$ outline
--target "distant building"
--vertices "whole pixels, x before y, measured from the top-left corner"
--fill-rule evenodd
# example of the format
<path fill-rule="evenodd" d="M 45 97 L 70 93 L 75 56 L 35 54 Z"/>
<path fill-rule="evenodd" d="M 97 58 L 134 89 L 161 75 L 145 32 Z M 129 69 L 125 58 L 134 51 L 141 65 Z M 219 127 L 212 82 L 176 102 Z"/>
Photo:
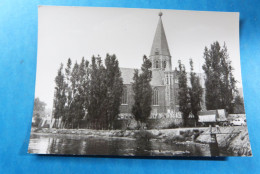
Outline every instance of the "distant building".
<path fill-rule="evenodd" d="M 171 55 L 169 50 L 167 41 L 162 21 L 162 14 L 160 11 L 159 15 L 159 19 L 152 46 L 149 58 L 152 63 L 152 76 L 151 85 L 153 90 L 151 118 L 163 118 L 182 117 L 179 111 L 178 94 L 178 70 L 172 70 L 172 66 Z M 130 68 L 120 68 L 121 70 L 124 86 L 123 94 L 120 109 L 120 118 L 128 118 L 131 113 L 132 106 L 134 103 L 133 93 L 132 86 L 134 73 L 134 69 Z M 204 79 L 202 74 L 198 74 L 201 78 L 201 85 L 204 86 Z M 203 92 L 203 97 L 202 108 L 205 108 L 205 104 L 204 100 L 205 96 Z"/>

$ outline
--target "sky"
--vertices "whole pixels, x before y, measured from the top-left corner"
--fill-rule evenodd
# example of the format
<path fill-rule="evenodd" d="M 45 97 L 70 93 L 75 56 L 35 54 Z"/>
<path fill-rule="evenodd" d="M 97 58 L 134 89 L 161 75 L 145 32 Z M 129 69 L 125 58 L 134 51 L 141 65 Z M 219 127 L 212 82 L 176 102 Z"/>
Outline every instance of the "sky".
<path fill-rule="evenodd" d="M 107 53 L 116 55 L 119 61 L 119 66 L 127 68 L 141 68 L 143 54 L 149 56 L 155 32 L 159 18 L 158 14 L 161 10 L 155 9 L 112 8 L 85 7 L 39 6 L 38 15 L 38 44 L 36 84 L 35 97 L 38 97 L 47 104 L 47 108 L 52 108 L 55 84 L 54 80 L 61 63 L 66 64 L 68 58 L 71 58 L 73 62 L 80 62 L 82 57 L 89 60 L 91 59 L 92 55 L 100 55 L 103 59 Z M 191 11 L 167 10 L 161 9 L 163 14 L 162 19 L 172 59 L 172 64 L 173 70 L 176 66 L 179 59 L 189 70 L 189 59 L 192 58 L 194 62 L 194 72 L 203 73 L 201 66 L 204 64 L 203 54 L 205 46 L 209 47 L 213 42 L 217 41 L 223 46 L 225 41 L 227 46 L 230 59 L 234 68 L 234 76 L 238 82 L 237 86 L 241 89 L 242 85 L 240 63 L 239 38 L 239 13 L 231 12 L 211 12 Z"/>

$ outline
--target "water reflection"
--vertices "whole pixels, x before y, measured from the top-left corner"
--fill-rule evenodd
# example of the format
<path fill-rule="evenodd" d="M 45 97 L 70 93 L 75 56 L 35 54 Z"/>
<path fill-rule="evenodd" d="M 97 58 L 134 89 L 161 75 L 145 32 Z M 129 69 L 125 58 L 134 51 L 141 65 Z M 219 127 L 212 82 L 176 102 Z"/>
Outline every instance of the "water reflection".
<path fill-rule="evenodd" d="M 180 144 L 166 143 L 155 140 L 150 141 L 142 140 L 127 139 L 121 138 L 98 138 L 78 136 L 60 135 L 48 135 L 32 134 L 31 136 L 28 153 L 47 154 L 64 154 L 87 155 L 111 155 L 144 156 L 210 156 L 210 153 L 208 145 L 198 144 Z"/>

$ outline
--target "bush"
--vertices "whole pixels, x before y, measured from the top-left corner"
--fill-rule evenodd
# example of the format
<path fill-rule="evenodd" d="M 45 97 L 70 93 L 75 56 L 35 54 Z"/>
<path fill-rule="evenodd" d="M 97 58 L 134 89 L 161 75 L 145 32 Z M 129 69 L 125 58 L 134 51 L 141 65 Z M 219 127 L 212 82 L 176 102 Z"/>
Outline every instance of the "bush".
<path fill-rule="evenodd" d="M 147 131 L 143 130 L 142 130 L 135 132 L 134 137 L 134 138 L 138 139 L 149 140 L 153 138 L 155 138 L 155 136 L 151 133 Z"/>

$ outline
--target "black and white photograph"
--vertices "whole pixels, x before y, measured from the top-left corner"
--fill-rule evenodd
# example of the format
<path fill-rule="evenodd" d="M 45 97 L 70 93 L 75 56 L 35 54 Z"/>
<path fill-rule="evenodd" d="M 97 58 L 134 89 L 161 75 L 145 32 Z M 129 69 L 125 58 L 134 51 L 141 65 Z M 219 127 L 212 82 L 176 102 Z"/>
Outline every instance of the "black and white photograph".
<path fill-rule="evenodd" d="M 30 139 L 28 153 L 36 154 L 122 156 L 205 156 L 209 157 L 224 156 L 252 156 L 245 111 L 241 73 L 239 38 L 239 12 L 186 11 L 182 10 L 87 7 L 53 6 L 38 6 L 38 41 L 35 95 Z"/>

